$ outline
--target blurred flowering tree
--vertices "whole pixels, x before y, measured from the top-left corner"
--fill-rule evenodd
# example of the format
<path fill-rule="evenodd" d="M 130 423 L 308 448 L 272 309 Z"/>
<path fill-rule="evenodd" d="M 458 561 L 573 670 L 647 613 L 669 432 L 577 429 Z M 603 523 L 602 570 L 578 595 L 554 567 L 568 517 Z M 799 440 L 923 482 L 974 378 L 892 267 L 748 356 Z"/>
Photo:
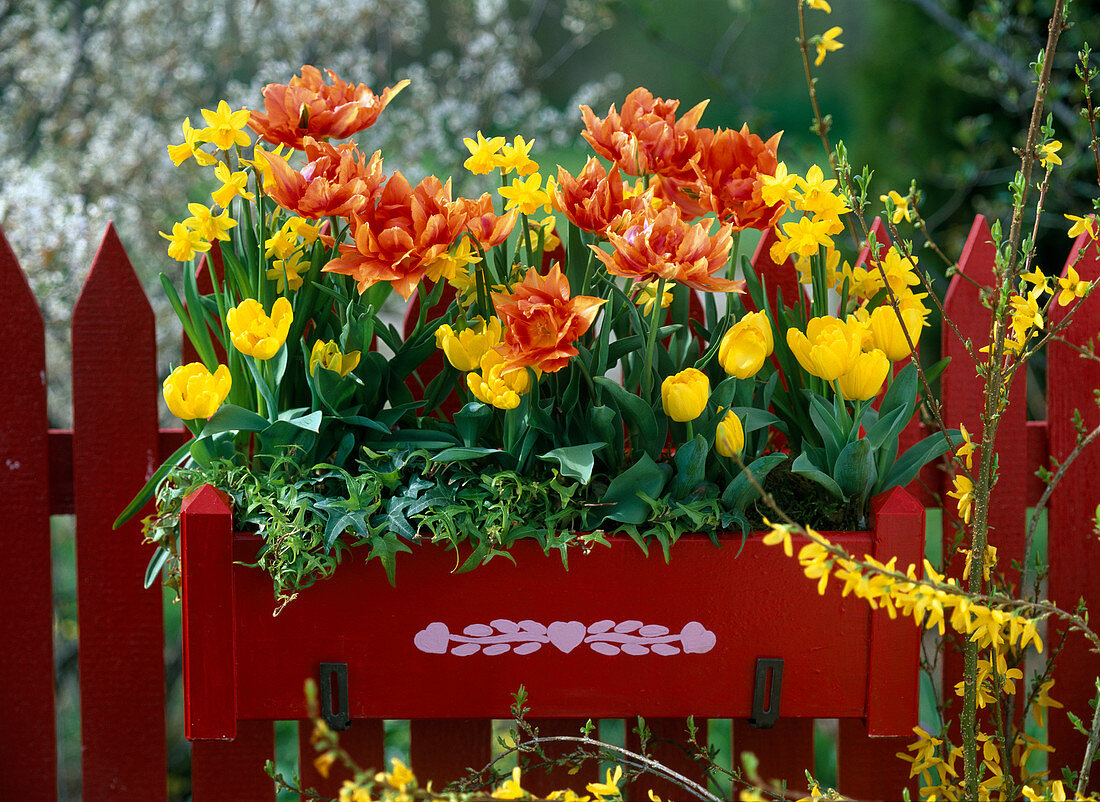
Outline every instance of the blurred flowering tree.
<path fill-rule="evenodd" d="M 320 0 L 309 5 L 280 0 L 242 2 L 122 0 L 94 3 L 87 0 L 5 0 L 0 3 L 0 88 L 5 112 L 0 118 L 0 225 L 29 276 L 47 322 L 52 422 L 63 426 L 71 417 L 68 388 L 68 318 L 107 221 L 114 220 L 139 272 L 147 281 L 169 265 L 156 232 L 186 200 L 199 200 L 209 188 L 193 185 L 170 162 L 165 145 L 182 140 L 178 122 L 198 107 L 213 107 L 219 98 L 228 98 L 235 108 L 259 103 L 260 87 L 312 63 L 378 89 L 407 77 L 413 82 L 370 134 L 369 149 L 386 148 L 387 167 L 415 175 L 456 172 L 466 154 L 461 140 L 477 130 L 514 129 L 544 146 L 569 144 L 579 127 L 575 111 L 580 102 L 598 106 L 608 102 L 607 79 L 578 83 L 561 110 L 548 106 L 533 78 L 547 79 L 556 68 L 535 42 L 541 26 L 570 53 L 585 45 L 605 22 L 599 0 L 555 2 L 483 0 L 432 3 L 427 0 L 369 0 L 353 3 Z M 167 304 L 157 300 L 164 360 L 177 359 L 178 341 Z"/>

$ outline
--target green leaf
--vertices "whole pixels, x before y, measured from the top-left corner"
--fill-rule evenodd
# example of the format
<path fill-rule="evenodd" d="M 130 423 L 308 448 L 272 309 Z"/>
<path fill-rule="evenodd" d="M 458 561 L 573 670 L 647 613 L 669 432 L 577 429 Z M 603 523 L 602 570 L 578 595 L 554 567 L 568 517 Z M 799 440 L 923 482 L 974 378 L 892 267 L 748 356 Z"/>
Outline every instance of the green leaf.
<path fill-rule="evenodd" d="M 614 470 L 622 463 L 624 447 L 623 425 L 621 417 L 614 409 L 603 405 L 589 407 L 586 418 L 589 436 L 605 442 L 610 448 L 601 456 Z"/>
<path fill-rule="evenodd" d="M 651 509 L 649 504 L 638 494 L 642 493 L 652 498 L 657 498 L 664 488 L 672 471 L 671 465 L 655 463 L 646 453 L 637 462 L 625 471 L 614 478 L 601 499 L 601 504 L 611 505 L 604 519 L 632 524 L 639 524 L 646 521 Z"/>
<path fill-rule="evenodd" d="M 798 474 L 820 485 L 842 501 L 845 497 L 844 492 L 834 479 L 814 466 L 804 452 L 796 458 L 792 465 L 791 472 Z"/>
<path fill-rule="evenodd" d="M 905 426 L 909 419 L 906 406 L 902 405 L 886 412 L 880 412 L 877 421 L 868 429 L 866 438 L 869 442 L 872 449 L 876 450 L 886 441 L 897 436 Z"/>
<path fill-rule="evenodd" d="M 864 496 L 869 492 L 876 478 L 874 455 L 869 440 L 865 437 L 848 444 L 841 452 L 833 470 L 833 476 L 845 496 L 859 495 Z"/>
<path fill-rule="evenodd" d="M 539 456 L 540 460 L 558 462 L 562 474 L 575 479 L 585 485 L 589 482 L 594 465 L 594 452 L 607 447 L 605 442 L 561 447 L 557 448 Z"/>
<path fill-rule="evenodd" d="M 607 390 L 611 401 L 616 405 L 628 427 L 633 430 L 632 446 L 636 449 L 640 444 L 648 456 L 655 460 L 659 456 L 664 440 L 660 435 L 656 417 L 651 407 L 642 399 L 607 377 L 599 376 L 592 379 L 596 384 Z"/>
<path fill-rule="evenodd" d="M 833 465 L 838 457 L 842 447 L 847 439 L 842 425 L 836 420 L 835 413 L 817 394 L 812 394 L 810 398 L 809 415 L 824 445 L 828 462 L 828 466 L 819 466 L 828 469 Z"/>
<path fill-rule="evenodd" d="M 724 492 L 722 497 L 724 501 L 735 509 L 741 511 L 747 508 L 748 504 L 756 499 L 760 495 L 748 477 L 743 470 L 732 481 Z M 777 466 L 787 460 L 787 455 L 779 453 L 760 456 L 746 467 L 758 483 L 762 487 L 769 473 Z"/>
<path fill-rule="evenodd" d="M 927 437 L 913 446 L 900 456 L 890 469 L 886 472 L 875 489 L 876 494 L 900 486 L 906 485 L 914 479 L 924 465 L 946 452 L 948 448 L 948 441 L 940 431 Z M 953 448 L 963 441 L 958 430 L 948 430 Z"/>
<path fill-rule="evenodd" d="M 159 467 L 125 508 L 113 524 L 113 529 L 117 529 L 135 515 L 152 497 L 160 481 L 172 470 L 184 461 L 190 452 L 193 441 L 187 441 L 182 445 L 166 460 Z"/>
<path fill-rule="evenodd" d="M 490 455 L 503 453 L 502 449 L 465 446 L 457 446 L 442 450 L 431 457 L 432 462 L 440 463 L 463 462 Z"/>
<path fill-rule="evenodd" d="M 492 423 L 493 417 L 493 407 L 480 402 L 470 402 L 465 405 L 454 416 L 454 422 L 462 441 L 465 446 L 473 446 Z"/>
<path fill-rule="evenodd" d="M 271 421 L 253 411 L 231 404 L 223 404 L 207 422 L 201 432 L 201 436 L 206 436 L 222 432 L 237 431 L 248 431 L 255 432 L 262 431 L 271 425 Z"/>
<path fill-rule="evenodd" d="M 906 408 L 910 410 L 908 418 L 915 408 L 918 386 L 918 377 L 916 365 L 910 362 L 894 377 L 879 406 L 880 417 L 897 408 Z"/>
<path fill-rule="evenodd" d="M 685 498 L 706 481 L 706 462 L 709 451 L 709 445 L 704 437 L 697 434 L 693 439 L 678 447 L 674 456 L 675 476 L 672 494 L 675 498 Z"/>
<path fill-rule="evenodd" d="M 147 589 L 153 585 L 164 564 L 170 555 L 169 551 L 161 545 L 155 551 L 147 567 L 144 580 L 144 588 Z"/>
<path fill-rule="evenodd" d="M 765 410 L 754 407 L 745 406 L 733 408 L 735 412 L 741 420 L 745 434 L 774 425 L 779 428 L 785 428 L 780 418 Z"/>

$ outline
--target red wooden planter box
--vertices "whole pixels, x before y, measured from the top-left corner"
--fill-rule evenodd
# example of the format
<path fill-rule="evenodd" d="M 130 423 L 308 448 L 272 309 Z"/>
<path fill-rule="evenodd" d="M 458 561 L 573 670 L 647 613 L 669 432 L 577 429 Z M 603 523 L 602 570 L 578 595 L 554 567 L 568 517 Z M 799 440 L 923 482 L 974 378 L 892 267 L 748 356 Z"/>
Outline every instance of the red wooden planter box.
<path fill-rule="evenodd" d="M 238 720 L 307 718 L 302 684 L 326 663 L 346 663 L 348 713 L 351 718 L 507 718 L 515 689 L 525 685 L 533 717 L 611 718 L 636 716 L 751 718 L 760 657 L 783 660 L 777 701 L 770 695 L 774 673 L 761 688 L 770 703 L 756 708 L 784 718 L 865 718 L 870 735 L 906 736 L 917 722 L 919 628 L 907 619 L 892 620 L 855 597 L 842 598 L 835 579 L 822 597 L 793 558 L 751 536 L 740 550 L 739 534 L 719 548 L 703 535 L 685 535 L 673 548 L 667 565 L 657 548 L 647 558 L 629 538 L 613 538 L 612 547 L 570 554 L 568 572 L 557 557 L 524 542 L 512 551 L 516 564 L 502 558 L 467 573 L 454 573 L 455 554 L 430 545 L 398 558 L 396 587 L 390 586 L 381 567 L 350 556 L 331 577 L 302 593 L 276 618 L 270 579 L 263 571 L 235 563 L 255 559 L 256 537 L 233 533 L 230 512 L 212 487 L 203 487 L 184 503 L 182 519 L 183 621 L 186 736 L 191 739 L 234 739 Z M 924 551 L 924 509 L 905 490 L 897 489 L 874 502 L 872 531 L 830 534 L 854 554 L 919 564 Z"/>

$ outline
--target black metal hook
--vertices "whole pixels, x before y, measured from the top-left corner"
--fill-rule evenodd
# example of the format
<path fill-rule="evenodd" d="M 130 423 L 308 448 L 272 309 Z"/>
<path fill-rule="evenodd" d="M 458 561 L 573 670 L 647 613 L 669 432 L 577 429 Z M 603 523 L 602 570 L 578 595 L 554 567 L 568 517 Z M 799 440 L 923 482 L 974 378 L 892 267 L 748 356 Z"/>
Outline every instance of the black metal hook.
<path fill-rule="evenodd" d="M 320 663 L 320 679 L 321 713 L 326 724 L 334 731 L 344 731 L 350 726 L 350 712 L 346 663 Z"/>
<path fill-rule="evenodd" d="M 779 658 L 757 658 L 755 672 L 755 678 L 752 713 L 750 724 L 757 728 L 770 728 L 774 726 L 779 717 L 780 699 L 783 669 L 783 660 Z M 769 673 L 771 671 L 770 693 L 766 693 Z M 765 701 L 767 705 L 765 710 Z"/>

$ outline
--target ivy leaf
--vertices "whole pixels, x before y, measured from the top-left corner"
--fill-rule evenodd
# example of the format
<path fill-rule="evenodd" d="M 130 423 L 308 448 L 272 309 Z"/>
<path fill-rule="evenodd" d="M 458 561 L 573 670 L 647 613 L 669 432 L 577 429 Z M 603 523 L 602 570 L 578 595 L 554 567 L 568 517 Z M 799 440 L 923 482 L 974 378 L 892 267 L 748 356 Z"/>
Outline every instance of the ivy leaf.
<path fill-rule="evenodd" d="M 608 444 L 602 442 L 556 448 L 539 456 L 539 459 L 546 461 L 555 461 L 559 464 L 562 475 L 573 478 L 585 485 L 589 482 L 594 465 L 594 453 L 603 448 Z"/>

